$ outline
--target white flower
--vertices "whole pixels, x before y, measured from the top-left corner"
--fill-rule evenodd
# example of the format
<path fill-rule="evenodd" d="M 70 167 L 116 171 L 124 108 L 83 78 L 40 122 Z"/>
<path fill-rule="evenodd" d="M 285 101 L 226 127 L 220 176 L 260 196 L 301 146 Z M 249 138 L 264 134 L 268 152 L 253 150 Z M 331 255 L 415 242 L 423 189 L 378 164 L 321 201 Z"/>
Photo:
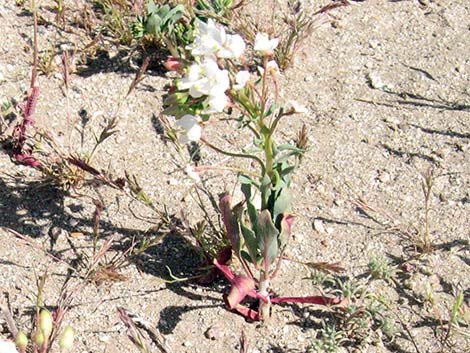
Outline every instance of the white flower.
<path fill-rule="evenodd" d="M 228 99 L 224 92 L 218 92 L 220 93 L 215 93 L 208 96 L 204 102 L 207 106 L 207 108 L 202 111 L 203 114 L 207 114 L 218 113 L 222 112 L 227 104 L 228 104 Z"/>
<path fill-rule="evenodd" d="M 233 84 L 233 89 L 238 90 L 239 90 L 245 87 L 250 78 L 250 74 L 248 71 L 242 70 L 244 71 L 240 71 L 236 74 L 235 79 L 236 84 L 234 86 Z"/>
<path fill-rule="evenodd" d="M 220 58 L 238 58 L 242 56 L 246 46 L 245 43 L 240 35 L 236 34 L 237 35 L 227 35 L 226 41 L 223 45 L 223 48 L 216 54 Z"/>
<path fill-rule="evenodd" d="M 197 34 L 193 43 L 185 48 L 192 50 L 191 51 L 194 56 L 208 56 L 213 54 L 218 51 L 222 47 L 222 43 L 226 40 L 226 34 L 224 28 L 217 28 L 214 21 L 210 18 L 207 23 L 199 20 L 196 21 L 195 31 Z"/>
<path fill-rule="evenodd" d="M 308 113 L 308 109 L 303 105 L 300 104 L 296 101 L 290 101 L 287 105 L 287 111 L 289 111 L 289 110 L 293 113 Z"/>
<path fill-rule="evenodd" d="M 193 181 L 198 182 L 201 180 L 199 175 L 198 173 L 192 165 L 188 164 L 186 166 L 184 170 L 185 172 Z"/>
<path fill-rule="evenodd" d="M 265 55 L 272 55 L 279 42 L 278 38 L 269 39 L 268 35 L 264 33 L 258 33 L 255 39 L 254 50 L 262 52 Z"/>
<path fill-rule="evenodd" d="M 202 128 L 200 124 L 199 125 L 200 119 L 198 116 L 195 116 L 188 114 L 182 117 L 175 122 L 175 126 L 179 127 L 185 131 L 184 135 L 180 136 L 179 141 L 182 145 L 190 142 L 197 142 L 201 138 L 202 132 Z"/>
<path fill-rule="evenodd" d="M 267 62 L 266 67 L 268 74 L 270 74 L 274 76 L 278 75 L 280 72 L 280 70 L 278 65 L 275 60 L 270 60 L 272 61 Z M 260 66 L 258 66 L 258 69 L 261 75 L 264 75 L 264 68 Z"/>
<path fill-rule="evenodd" d="M 237 58 L 241 56 L 245 49 L 245 44 L 241 36 L 226 34 L 224 27 L 215 25 L 217 24 L 210 18 L 207 23 L 199 20 L 196 21 L 195 31 L 197 32 L 194 42 L 186 48 L 191 50 L 192 56 L 210 56 L 215 55 L 220 58 Z"/>
<path fill-rule="evenodd" d="M 198 98 L 204 95 L 213 95 L 225 92 L 229 88 L 230 84 L 228 72 L 227 70 L 221 70 L 214 59 L 206 58 L 203 63 L 198 63 L 196 62 L 191 65 L 186 76 L 177 82 L 178 89 L 182 90 L 189 89 L 189 93 L 193 98 Z"/>
<path fill-rule="evenodd" d="M 8 341 L 6 341 L 0 340 L 0 352 L 3 353 L 18 353 L 15 343 Z"/>

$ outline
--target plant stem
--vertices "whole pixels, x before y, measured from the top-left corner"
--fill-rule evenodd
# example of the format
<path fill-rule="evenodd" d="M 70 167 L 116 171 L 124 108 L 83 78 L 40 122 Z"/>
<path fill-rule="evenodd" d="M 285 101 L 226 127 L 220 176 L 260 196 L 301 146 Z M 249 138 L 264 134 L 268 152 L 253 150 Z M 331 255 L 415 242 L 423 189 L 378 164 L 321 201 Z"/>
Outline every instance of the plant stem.
<path fill-rule="evenodd" d="M 269 301 L 265 302 L 261 300 L 259 306 L 258 311 L 260 315 L 263 320 L 267 319 L 270 315 L 270 311 L 271 303 L 269 296 L 269 291 L 268 291 L 270 283 L 268 273 L 263 271 L 262 273 L 261 271 L 261 276 L 259 284 L 259 293 L 267 298 L 268 300 Z"/>
<path fill-rule="evenodd" d="M 209 147 L 222 154 L 234 157 L 246 158 L 255 160 L 256 161 L 260 164 L 262 171 L 262 175 L 264 175 L 266 170 L 266 168 L 262 160 L 258 157 L 253 155 L 240 153 L 236 153 L 223 150 L 222 149 L 218 147 L 213 145 L 206 140 L 202 138 L 199 140 Z"/>

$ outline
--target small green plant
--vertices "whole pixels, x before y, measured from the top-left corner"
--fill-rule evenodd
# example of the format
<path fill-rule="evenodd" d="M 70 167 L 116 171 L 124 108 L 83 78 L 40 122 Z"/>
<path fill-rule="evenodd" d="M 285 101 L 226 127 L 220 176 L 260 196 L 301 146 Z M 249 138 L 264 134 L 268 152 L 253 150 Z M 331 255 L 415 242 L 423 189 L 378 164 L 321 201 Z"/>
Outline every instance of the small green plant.
<path fill-rule="evenodd" d="M 464 292 L 454 287 L 453 290 L 453 302 L 451 307 L 448 311 L 448 320 L 444 321 L 440 318 L 441 324 L 441 331 L 440 340 L 443 350 L 445 346 L 451 350 L 455 342 L 458 337 L 463 338 L 470 339 L 470 334 L 467 329 L 470 325 L 470 310 L 467 303 L 465 301 Z"/>
<path fill-rule="evenodd" d="M 344 344 L 347 340 L 343 331 L 338 331 L 334 324 L 326 324 L 322 321 L 323 327 L 318 333 L 316 337 L 313 339 L 308 351 L 310 353 L 334 353 L 338 351 Z"/>
<path fill-rule="evenodd" d="M 181 50 L 184 50 L 185 45 L 189 42 L 191 35 L 190 27 L 186 24 L 180 21 L 185 14 L 185 8 L 182 4 L 172 7 L 167 4 L 160 6 L 156 5 L 154 1 L 152 0 L 147 5 L 146 13 L 142 16 L 139 16 L 132 26 L 132 31 L 134 38 L 143 40 L 144 47 L 149 45 L 145 43 L 151 43 L 157 46 L 164 44 L 170 52 L 173 57 L 181 57 Z"/>
<path fill-rule="evenodd" d="M 390 283 L 394 280 L 397 271 L 396 268 L 391 265 L 387 258 L 383 256 L 373 256 L 369 258 L 369 263 L 368 265 L 371 276 L 375 279 L 382 279 L 389 283 Z"/>
<path fill-rule="evenodd" d="M 197 0 L 195 5 L 196 11 L 199 17 L 210 17 L 218 20 L 223 24 L 225 18 L 230 18 L 232 9 L 233 11 L 234 4 L 233 0 Z"/>
<path fill-rule="evenodd" d="M 397 335 L 401 333 L 401 329 L 391 317 L 392 313 L 384 297 L 371 292 L 369 286 L 370 282 L 353 278 L 333 276 L 329 275 L 323 281 L 324 276 L 318 278 L 318 271 L 313 271 L 311 278 L 315 280 L 317 284 L 322 286 L 324 291 L 331 293 L 337 297 L 345 298 L 344 306 L 332 308 L 332 315 L 327 318 L 322 320 L 323 329 L 316 333 L 310 348 L 310 352 L 335 352 L 341 347 L 346 346 L 359 346 L 365 341 L 369 340 L 371 336 L 374 332 L 381 331 L 389 341 L 392 341 Z"/>

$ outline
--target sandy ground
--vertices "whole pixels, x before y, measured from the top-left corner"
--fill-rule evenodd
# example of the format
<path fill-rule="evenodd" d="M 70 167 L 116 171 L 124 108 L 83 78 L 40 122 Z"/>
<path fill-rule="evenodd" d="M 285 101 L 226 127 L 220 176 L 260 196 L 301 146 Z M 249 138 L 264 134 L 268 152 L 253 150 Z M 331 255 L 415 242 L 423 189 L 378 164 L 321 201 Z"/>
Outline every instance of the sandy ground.
<path fill-rule="evenodd" d="M 303 123 L 309 128 L 312 147 L 298 171 L 294 184 L 296 221 L 294 239 L 288 256 L 303 261 L 340 262 L 350 278 L 366 274 L 370 255 L 386 255 L 398 265 L 413 257 L 412 243 L 397 229 L 423 229 L 424 201 L 420 176 L 432 167 L 435 175 L 431 203 L 431 236 L 437 250 L 411 262 L 418 270 L 406 276 L 413 285 L 374 283 L 374 294 L 384 295 L 412 333 L 421 352 L 439 352 L 438 330 L 439 322 L 432 309 L 422 303 L 425 281 L 433 285 L 438 311 L 445 321 L 453 301 L 452 288 L 462 288 L 468 301 L 470 284 L 470 69 L 470 4 L 467 0 L 405 1 L 374 0 L 355 4 L 335 12 L 334 26 L 324 26 L 309 37 L 304 49 L 280 79 L 283 97 L 304 103 L 310 112 L 286 121 L 278 137 L 290 142 Z M 77 330 L 76 352 L 138 352 L 128 339 L 115 308 L 124 307 L 164 335 L 171 352 L 238 352 L 241 330 L 246 332 L 251 352 L 305 352 L 319 328 L 319 307 L 278 306 L 267 324 L 246 323 L 244 319 L 224 309 L 221 295 L 228 287 L 224 280 L 206 288 L 190 282 L 168 284 L 168 265 L 177 276 L 188 276 L 199 262 L 196 252 L 172 232 L 155 248 L 140 257 L 138 265 L 123 269 L 126 281 L 83 286 L 75 276 L 68 280 L 67 265 L 81 253 L 90 252 L 93 205 L 88 196 L 101 197 L 106 206 L 101 222 L 102 238 L 117 233 L 116 250 L 130 237 L 142 235 L 155 221 L 150 212 L 105 188 L 84 191 L 84 198 L 73 198 L 33 180 L 38 176 L 26 167 L 14 165 L 6 153 L 0 153 L 0 227 L 0 266 L 0 288 L 9 298 L 19 328 L 29 328 L 37 275 L 47 270 L 49 274 L 45 296 L 46 304 L 55 306 L 64 281 L 77 294 L 65 321 Z M 119 116 L 119 132 L 99 148 L 95 164 L 122 176 L 124 169 L 135 175 L 148 194 L 159 205 L 166 204 L 173 214 L 186 209 L 190 223 L 201 217 L 193 200 L 186 195 L 192 184 L 181 170 L 173 150 L 159 137 L 154 118 L 160 114 L 165 84 L 171 82 L 155 68 L 131 96 L 124 98 L 135 73 L 113 47 L 110 54 L 81 67 L 71 78 L 71 90 L 66 98 L 60 74 L 38 78 L 41 89 L 36 117 L 38 125 L 53 131 L 71 151 L 87 151 L 92 142 L 92 131 L 98 131 L 106 117 Z M 30 78 L 32 19 L 11 1 L 0 4 L 0 97 L 22 102 Z M 281 295 L 318 294 L 304 267 L 288 262 L 274 288 Z M 341 349 L 346 352 L 417 352 L 405 334 L 390 342 L 373 333 L 369 341 Z M 42 49 L 55 42 L 74 47 L 82 38 L 45 25 L 39 29 L 39 42 Z M 227 126 L 206 128 L 205 134 L 222 145 L 236 144 L 240 134 Z M 217 173 L 203 176 L 214 195 L 232 187 L 230 175 L 222 175 L 226 181 L 223 185 Z M 453 348 L 444 348 L 444 352 L 469 353 L 470 341 L 456 334 Z M 90 119 L 84 139 L 71 127 L 80 123 L 79 111 L 86 111 Z M 205 150 L 200 163 L 210 165 L 227 162 Z M 63 230 L 52 250 L 49 240 L 52 229 Z M 360 198 L 372 208 L 368 216 L 356 206 Z M 16 238 L 6 227 L 25 235 L 28 241 Z M 9 335 L 0 317 L 0 337 Z M 83 232 L 83 237 L 71 237 L 72 232 Z M 206 331 L 217 332 L 211 340 Z"/>

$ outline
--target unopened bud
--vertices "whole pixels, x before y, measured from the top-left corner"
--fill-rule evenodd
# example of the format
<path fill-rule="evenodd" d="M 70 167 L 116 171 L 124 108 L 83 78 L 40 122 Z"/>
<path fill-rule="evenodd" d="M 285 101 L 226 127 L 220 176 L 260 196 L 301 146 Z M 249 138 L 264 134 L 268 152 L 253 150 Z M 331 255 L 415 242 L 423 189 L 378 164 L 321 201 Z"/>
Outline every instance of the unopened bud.
<path fill-rule="evenodd" d="M 46 309 L 44 309 L 40 312 L 39 325 L 40 330 L 43 334 L 45 339 L 48 339 L 52 332 L 53 326 L 53 321 L 52 314 Z"/>
<path fill-rule="evenodd" d="M 16 334 L 15 342 L 18 349 L 23 352 L 24 351 L 25 351 L 28 344 L 28 339 L 26 335 L 23 331 L 19 331 L 17 335 Z"/>
<path fill-rule="evenodd" d="M 165 61 L 164 65 L 167 70 L 172 71 L 178 71 L 182 69 L 183 68 L 183 64 L 181 60 L 181 59 L 174 57 L 170 57 Z"/>
<path fill-rule="evenodd" d="M 70 326 L 66 326 L 64 329 L 62 334 L 59 340 L 59 346 L 64 350 L 68 350 L 72 348 L 73 347 L 74 339 L 74 329 Z"/>
<path fill-rule="evenodd" d="M 45 338 L 43 333 L 39 331 L 35 333 L 34 340 L 34 341 L 38 347 L 42 347 L 45 342 Z"/>

